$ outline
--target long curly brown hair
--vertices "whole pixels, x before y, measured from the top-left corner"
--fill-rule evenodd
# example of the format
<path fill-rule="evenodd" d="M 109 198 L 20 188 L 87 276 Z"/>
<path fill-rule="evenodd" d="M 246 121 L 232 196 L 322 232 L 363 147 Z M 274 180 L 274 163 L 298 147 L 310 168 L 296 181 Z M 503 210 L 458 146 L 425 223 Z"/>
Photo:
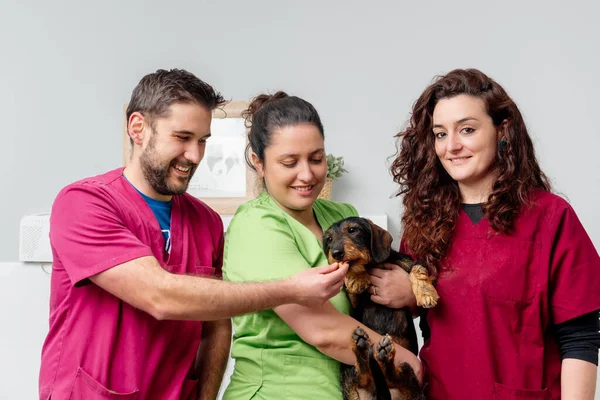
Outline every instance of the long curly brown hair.
<path fill-rule="evenodd" d="M 443 76 L 438 76 L 416 101 L 406 128 L 396 135 L 399 147 L 391 167 L 394 181 L 400 185 L 397 196 L 403 195 L 404 213 L 402 218 L 404 245 L 416 258 L 427 265 L 432 273 L 436 272 L 448 250 L 461 205 L 461 197 L 457 183 L 447 173 L 436 155 L 432 125 L 434 108 L 439 100 L 464 94 L 480 98 L 484 101 L 487 112 L 497 128 L 506 120 L 503 138 L 505 142 L 499 151 L 493 166 L 497 177 L 487 201 L 483 206 L 484 214 L 495 232 L 509 234 L 521 207 L 526 204 L 530 193 L 537 189 L 551 191 L 551 185 L 539 166 L 535 156 L 534 147 L 518 107 L 500 85 L 477 69 L 456 69 Z"/>

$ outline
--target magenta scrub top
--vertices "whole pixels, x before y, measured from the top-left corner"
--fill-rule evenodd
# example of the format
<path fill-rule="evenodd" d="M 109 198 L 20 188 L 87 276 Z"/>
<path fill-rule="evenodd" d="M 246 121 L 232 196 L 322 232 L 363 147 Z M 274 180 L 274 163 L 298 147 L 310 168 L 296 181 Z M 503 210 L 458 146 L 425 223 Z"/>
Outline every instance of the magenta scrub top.
<path fill-rule="evenodd" d="M 188 194 L 173 196 L 171 219 L 171 249 L 169 255 L 165 251 L 165 240 L 155 216 L 145 201 L 123 176 L 121 168 L 99 176 L 79 181 L 64 188 L 54 201 L 50 221 L 50 237 L 53 254 L 50 301 L 49 331 L 43 346 L 39 385 L 40 399 L 170 399 L 185 399 L 198 387 L 192 371 L 201 336 L 202 323 L 189 321 L 160 321 L 122 301 L 94 284 L 87 278 L 125 262 L 144 256 L 155 256 L 164 269 L 172 273 L 206 276 L 221 276 L 223 238 L 223 226 L 220 217 L 206 205 Z"/>
<path fill-rule="evenodd" d="M 561 358 L 558 346 L 550 331 L 552 326 L 593 311 L 600 309 L 600 260 L 597 252 L 571 206 L 561 198 L 547 192 L 536 192 L 533 197 L 536 204 L 533 208 L 523 209 L 516 221 L 514 234 L 509 235 L 491 235 L 488 221 L 484 218 L 475 225 L 462 209 L 454 235 L 437 284 L 440 300 L 437 306 L 429 310 L 427 319 L 431 332 L 420 353 L 425 368 L 428 385 L 428 399 L 438 400 L 479 399 L 559 399 Z"/>

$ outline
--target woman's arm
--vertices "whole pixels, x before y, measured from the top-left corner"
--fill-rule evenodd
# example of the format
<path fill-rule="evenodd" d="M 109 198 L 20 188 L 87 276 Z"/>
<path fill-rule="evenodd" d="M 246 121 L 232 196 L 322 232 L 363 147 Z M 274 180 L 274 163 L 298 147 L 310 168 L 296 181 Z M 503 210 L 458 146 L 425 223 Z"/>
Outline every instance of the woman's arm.
<path fill-rule="evenodd" d="M 594 400 L 597 375 L 597 366 L 590 362 L 577 359 L 572 359 L 568 358 L 563 360 L 561 370 L 561 398 L 564 400 Z"/>
<path fill-rule="evenodd" d="M 600 328 L 598 311 L 594 311 L 556 325 L 554 334 L 560 349 L 562 362 L 561 387 L 563 399 L 593 399 L 595 390 L 598 359 L 598 350 L 600 346 Z"/>
<path fill-rule="evenodd" d="M 352 350 L 353 344 L 351 337 L 355 329 L 359 326 L 367 332 L 373 344 L 377 343 L 382 336 L 349 316 L 339 312 L 329 301 L 322 306 L 310 308 L 291 304 L 277 307 L 273 310 L 306 342 L 313 345 L 324 354 L 343 363 L 352 365 L 356 362 L 356 358 Z M 396 344 L 395 365 L 406 362 L 410 364 L 419 380 L 422 380 L 421 364 L 417 357 L 410 351 Z"/>

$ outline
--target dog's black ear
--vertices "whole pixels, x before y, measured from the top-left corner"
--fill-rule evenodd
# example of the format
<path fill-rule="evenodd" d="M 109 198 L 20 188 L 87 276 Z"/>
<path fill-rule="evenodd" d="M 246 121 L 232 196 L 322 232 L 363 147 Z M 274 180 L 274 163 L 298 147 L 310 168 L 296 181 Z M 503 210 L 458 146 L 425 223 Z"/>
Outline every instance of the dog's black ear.
<path fill-rule="evenodd" d="M 391 252 L 391 246 L 393 239 L 390 233 L 372 222 L 373 221 L 367 220 L 370 226 L 371 234 L 371 252 L 373 257 L 373 261 L 375 264 L 379 264 L 385 261 L 389 256 Z"/>

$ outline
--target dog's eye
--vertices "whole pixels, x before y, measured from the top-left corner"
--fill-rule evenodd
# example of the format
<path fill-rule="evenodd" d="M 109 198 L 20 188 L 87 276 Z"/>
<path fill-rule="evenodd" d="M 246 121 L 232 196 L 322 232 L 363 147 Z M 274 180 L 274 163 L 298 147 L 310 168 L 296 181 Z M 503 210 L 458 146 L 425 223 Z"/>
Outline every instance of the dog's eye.
<path fill-rule="evenodd" d="M 350 227 L 348 230 L 348 232 L 352 234 L 353 233 L 357 232 L 357 228 L 353 227 Z"/>
<path fill-rule="evenodd" d="M 328 237 L 326 240 L 326 243 L 329 243 L 327 244 L 331 243 L 332 239 L 332 237 Z"/>

